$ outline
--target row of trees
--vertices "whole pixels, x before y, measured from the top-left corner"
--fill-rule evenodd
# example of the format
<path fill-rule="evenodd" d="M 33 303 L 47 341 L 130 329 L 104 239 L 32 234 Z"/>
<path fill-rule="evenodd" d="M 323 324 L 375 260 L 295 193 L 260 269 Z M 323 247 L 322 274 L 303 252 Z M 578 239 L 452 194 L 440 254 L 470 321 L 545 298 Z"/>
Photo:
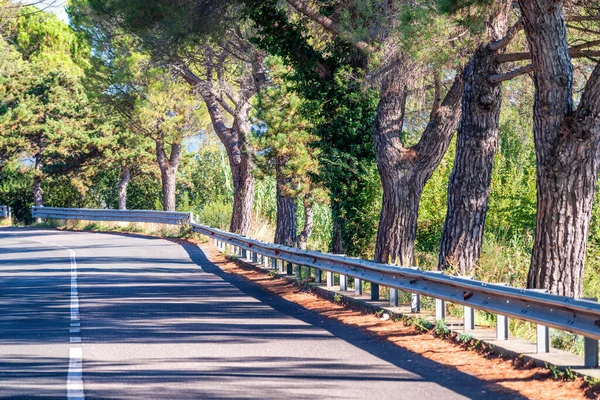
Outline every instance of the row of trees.
<path fill-rule="evenodd" d="M 313 1 L 193 0 L 149 3 L 138 0 L 74 0 L 68 5 L 74 39 L 90 56 L 78 57 L 70 46 L 69 60 L 88 60 L 75 75 L 88 92 L 90 106 L 85 116 L 69 113 L 80 122 L 101 115 L 102 124 L 91 123 L 80 139 L 65 140 L 64 132 L 43 120 L 39 125 L 59 138 L 26 136 L 34 124 L 24 123 L 18 108 L 34 110 L 22 100 L 11 100 L 10 93 L 24 93 L 20 88 L 3 93 L 5 137 L 17 131 L 24 144 L 47 147 L 43 171 L 80 171 L 86 165 L 99 165 L 94 159 L 108 160 L 122 172 L 119 186 L 122 207 L 131 170 L 150 163 L 142 160 L 155 157 L 161 175 L 164 210 L 175 210 L 175 179 L 185 139 L 208 129 L 215 133 L 228 156 L 234 200 L 230 231 L 250 234 L 256 178 L 266 174 L 275 177 L 277 205 L 275 243 L 305 247 L 312 230 L 314 203 L 329 202 L 334 226 L 330 250 L 403 265 L 413 265 L 422 192 L 451 145 L 456 131 L 454 165 L 448 181 L 447 211 L 441 238 L 438 267 L 470 275 L 479 261 L 498 146 L 504 82 L 529 74 L 534 87 L 533 128 L 536 160 L 537 211 L 528 286 L 570 296 L 581 296 L 585 255 L 600 160 L 600 67 L 595 57 L 600 56 L 600 4 L 594 1 L 526 0 L 514 1 L 413 1 L 409 3 L 366 0 Z M 3 148 L 37 159 L 36 152 L 12 142 Z M 35 63 L 32 54 L 16 46 L 24 62 Z M 305 222 L 298 228 L 298 204 Z M 56 119 L 67 124 L 64 112 Z M 75 98 L 74 91 L 60 96 Z M 9 43 L 19 43 L 17 33 Z"/>

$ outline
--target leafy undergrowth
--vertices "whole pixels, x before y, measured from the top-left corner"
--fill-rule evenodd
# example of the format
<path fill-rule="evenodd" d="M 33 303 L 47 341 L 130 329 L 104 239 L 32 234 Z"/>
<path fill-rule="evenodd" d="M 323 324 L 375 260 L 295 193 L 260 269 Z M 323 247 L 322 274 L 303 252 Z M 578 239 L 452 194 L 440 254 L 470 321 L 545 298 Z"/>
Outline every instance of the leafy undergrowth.
<path fill-rule="evenodd" d="M 433 324 L 425 320 L 406 318 L 396 321 L 361 311 L 339 301 L 330 301 L 301 289 L 295 284 L 269 274 L 264 274 L 229 261 L 211 245 L 202 243 L 201 247 L 209 259 L 226 272 L 241 275 L 273 293 L 327 317 L 361 329 L 370 334 L 389 341 L 424 357 L 477 377 L 487 383 L 487 389 L 491 391 L 510 391 L 534 399 L 597 399 L 600 394 L 599 385 L 574 375 L 551 368 L 538 368 L 520 358 L 514 359 L 506 359 L 491 352 L 488 346 L 467 335 L 458 335 L 451 333 L 443 323 Z"/>

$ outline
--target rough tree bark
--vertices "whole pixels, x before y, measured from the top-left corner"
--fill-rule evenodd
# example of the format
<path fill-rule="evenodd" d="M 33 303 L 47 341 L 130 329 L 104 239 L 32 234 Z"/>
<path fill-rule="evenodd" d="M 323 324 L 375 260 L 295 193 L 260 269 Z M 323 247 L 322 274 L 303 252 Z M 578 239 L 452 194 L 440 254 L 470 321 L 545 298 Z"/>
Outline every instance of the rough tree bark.
<path fill-rule="evenodd" d="M 230 166 L 234 193 L 233 210 L 229 228 L 231 232 L 243 235 L 248 235 L 251 229 L 255 187 L 255 181 L 253 173 L 254 166 L 251 157 L 252 150 L 249 144 L 250 125 L 249 118 L 249 98 L 267 85 L 263 54 L 249 47 L 243 47 L 249 55 L 249 64 L 246 71 L 240 80 L 238 89 L 236 94 L 225 82 L 224 73 L 224 60 L 222 56 L 217 56 L 210 47 L 206 53 L 206 77 L 202 78 L 195 74 L 185 66 L 178 66 L 181 74 L 186 81 L 197 90 L 208 109 L 214 131 L 225 148 Z M 229 127 L 225 122 L 224 112 L 228 114 L 233 121 Z M 219 82 L 215 82 L 213 76 L 215 72 L 219 78 Z M 222 93 L 226 94 L 228 100 L 223 100 Z M 217 91 L 216 85 L 220 86 Z"/>
<path fill-rule="evenodd" d="M 130 171 L 127 165 L 121 168 L 121 174 L 120 179 L 118 185 L 118 204 L 120 210 L 125 210 L 127 207 L 127 190 L 130 179 Z"/>
<path fill-rule="evenodd" d="M 402 265 L 411 266 L 414 260 L 414 245 L 420 197 L 424 186 L 445 153 L 458 123 L 461 108 L 462 86 L 462 74 L 458 74 L 451 88 L 442 102 L 440 95 L 439 79 L 436 79 L 436 99 L 427 125 L 420 140 L 415 146 L 405 147 L 401 137 L 404 118 L 404 109 L 409 88 L 410 68 L 399 60 L 383 80 L 381 95 L 373 131 L 378 168 L 383 188 L 383 199 L 375 252 L 375 260 L 384 263 L 395 263 L 398 259 Z"/>
<path fill-rule="evenodd" d="M 40 150 L 35 156 L 34 168 L 33 189 L 34 204 L 38 207 L 43 207 L 44 205 L 43 197 L 42 180 L 42 156 Z"/>
<path fill-rule="evenodd" d="M 537 164 L 537 217 L 531 264 L 528 276 L 528 288 L 543 288 L 560 295 L 580 297 L 582 293 L 584 264 L 594 191 L 600 163 L 600 64 L 597 65 L 589 78 L 580 100 L 578 107 L 574 110 L 573 93 L 573 68 L 570 57 L 562 0 L 518 0 L 523 16 L 523 23 L 531 54 L 535 89 L 534 120 L 534 134 Z"/>
<path fill-rule="evenodd" d="M 489 78 L 491 74 L 498 74 L 501 69 L 495 57 L 504 49 L 493 50 L 488 42 L 479 47 L 471 58 L 464 72 L 462 113 L 457 135 L 456 154 L 453 170 L 449 180 L 447 212 L 443 230 L 439 260 L 439 269 L 455 268 L 461 275 L 469 274 L 479 259 L 488 206 L 492 170 L 498 145 L 498 133 L 502 94 L 500 83 L 492 83 Z M 508 13 L 510 9 L 510 2 L 502 7 L 487 22 L 487 37 L 490 42 L 496 42 L 504 38 L 508 30 Z"/>
<path fill-rule="evenodd" d="M 167 155 L 164 143 L 164 138 L 161 134 L 156 140 L 156 150 L 157 160 L 161 174 L 163 207 L 164 211 L 176 211 L 176 177 L 178 169 L 181 151 L 181 143 L 176 143 L 172 144 L 170 154 Z"/>
<path fill-rule="evenodd" d="M 296 244 L 297 222 L 297 208 L 296 199 L 290 196 L 286 193 L 289 189 L 290 179 L 285 177 L 282 170 L 288 160 L 288 156 L 282 156 L 275 159 L 276 185 L 276 198 L 277 202 L 276 227 L 274 243 L 291 247 Z"/>
<path fill-rule="evenodd" d="M 34 156 L 34 168 L 33 189 L 34 205 L 37 207 L 44 207 L 42 183 L 43 153 L 45 146 L 45 139 L 42 137 L 38 137 L 38 152 Z M 42 218 L 37 217 L 36 222 L 38 223 L 42 223 Z"/>
<path fill-rule="evenodd" d="M 308 241 L 312 234 L 314 226 L 314 209 L 313 211 L 314 202 L 311 194 L 309 193 L 304 196 L 303 202 L 304 212 L 304 223 L 303 228 L 297 238 L 297 247 L 301 249 L 306 249 Z"/>

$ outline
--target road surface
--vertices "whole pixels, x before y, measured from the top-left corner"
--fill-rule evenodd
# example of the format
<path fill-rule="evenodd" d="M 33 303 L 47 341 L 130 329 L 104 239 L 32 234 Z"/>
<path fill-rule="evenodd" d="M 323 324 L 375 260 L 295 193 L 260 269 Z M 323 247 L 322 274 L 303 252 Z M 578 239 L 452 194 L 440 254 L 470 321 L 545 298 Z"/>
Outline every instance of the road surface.
<path fill-rule="evenodd" d="M 0 228 L 0 399 L 207 399 L 218 398 L 251 399 L 404 399 L 519 398 L 515 393 L 498 393 L 478 379 L 436 363 L 318 315 L 268 293 L 241 278 L 224 274 L 195 246 L 178 244 L 167 240 L 131 235 L 10 228 Z"/>

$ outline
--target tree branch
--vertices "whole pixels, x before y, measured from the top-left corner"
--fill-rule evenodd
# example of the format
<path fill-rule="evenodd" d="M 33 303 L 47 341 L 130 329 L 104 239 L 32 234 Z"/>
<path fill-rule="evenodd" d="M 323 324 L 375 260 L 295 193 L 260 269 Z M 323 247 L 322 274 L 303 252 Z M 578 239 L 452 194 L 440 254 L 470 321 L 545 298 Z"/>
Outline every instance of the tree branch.
<path fill-rule="evenodd" d="M 505 73 L 500 74 L 496 74 L 490 75 L 488 79 L 490 83 L 497 84 L 505 81 L 510 80 L 518 76 L 532 72 L 533 72 L 533 67 L 532 63 Z"/>
<path fill-rule="evenodd" d="M 487 47 L 492 51 L 497 51 L 504 48 L 509 45 L 519 31 L 523 29 L 522 19 L 520 19 L 511 27 L 510 27 L 505 36 L 501 39 L 497 41 L 490 43 Z"/>
<path fill-rule="evenodd" d="M 524 52 L 520 53 L 515 53 L 501 54 L 497 56 L 497 62 L 502 63 L 529 60 L 531 59 L 531 54 L 528 52 Z M 596 57 L 600 56 L 600 50 L 581 50 L 583 49 L 576 46 L 569 49 L 570 58 Z"/>
<path fill-rule="evenodd" d="M 287 0 L 288 3 L 295 9 L 302 14 L 316 22 L 329 32 L 351 43 L 355 47 L 361 51 L 367 53 L 372 53 L 376 50 L 371 45 L 363 41 L 357 41 L 351 38 L 351 37 L 347 32 L 343 32 L 332 20 L 309 7 L 306 3 L 301 0 Z"/>

